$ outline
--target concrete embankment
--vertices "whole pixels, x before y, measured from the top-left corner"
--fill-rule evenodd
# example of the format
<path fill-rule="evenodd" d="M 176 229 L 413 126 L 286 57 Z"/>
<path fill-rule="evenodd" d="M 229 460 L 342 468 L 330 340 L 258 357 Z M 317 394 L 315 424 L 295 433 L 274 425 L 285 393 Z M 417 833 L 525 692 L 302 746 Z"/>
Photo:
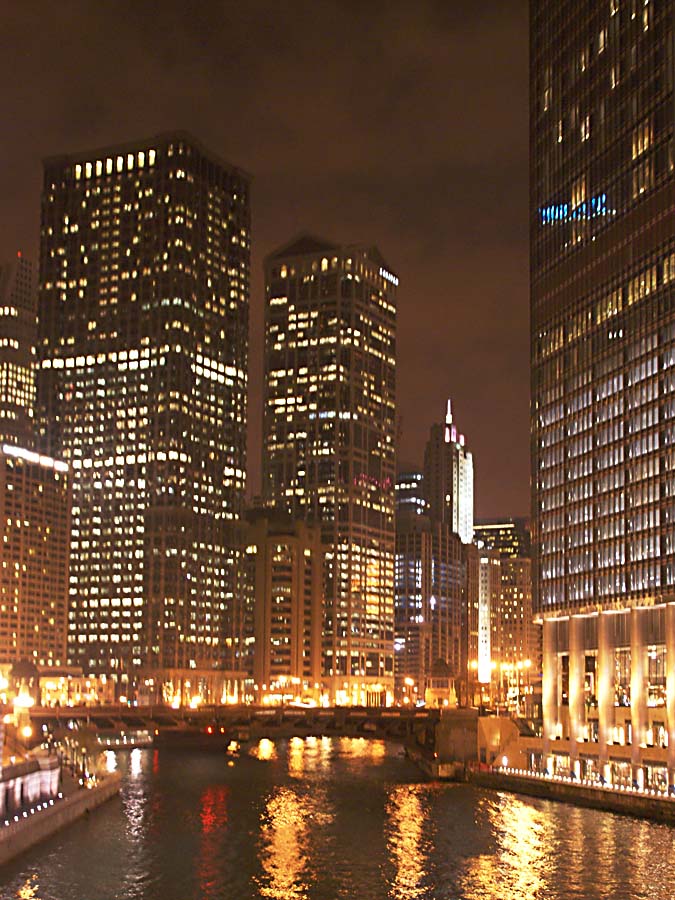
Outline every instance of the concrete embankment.
<path fill-rule="evenodd" d="M 53 805 L 49 805 L 49 801 L 41 801 L 42 809 L 38 810 L 36 802 L 35 812 L 7 826 L 0 824 L 0 866 L 39 842 L 51 836 L 65 826 L 75 821 L 119 793 L 121 777 L 117 772 L 106 774 L 93 788 L 79 790 L 69 795 L 54 800 Z"/>
<path fill-rule="evenodd" d="M 435 780 L 466 781 L 466 766 L 461 762 L 441 761 L 431 752 L 414 744 L 408 743 L 405 747 L 406 756 L 417 765 L 422 772 L 429 777 Z"/>
<path fill-rule="evenodd" d="M 664 796 L 659 797 L 636 791 L 624 791 L 608 788 L 598 787 L 498 772 L 473 771 L 470 776 L 471 782 L 481 787 L 512 792 L 557 801 L 658 821 L 675 825 L 675 800 Z"/>

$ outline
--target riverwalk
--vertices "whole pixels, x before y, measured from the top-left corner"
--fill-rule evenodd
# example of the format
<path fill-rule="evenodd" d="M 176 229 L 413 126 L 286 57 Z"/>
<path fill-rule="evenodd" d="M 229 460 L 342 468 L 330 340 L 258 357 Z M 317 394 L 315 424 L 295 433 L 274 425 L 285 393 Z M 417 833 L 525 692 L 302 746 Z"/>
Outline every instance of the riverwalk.
<path fill-rule="evenodd" d="M 116 771 L 99 778 L 95 784 L 88 788 L 81 788 L 75 780 L 64 774 L 63 788 L 55 797 L 31 803 L 4 819 L 0 819 L 0 866 L 6 862 L 75 821 L 119 793 L 121 778 Z"/>
<path fill-rule="evenodd" d="M 675 824 L 675 797 L 654 789 L 625 786 L 606 785 L 586 780 L 579 781 L 571 777 L 533 772 L 527 770 L 504 767 L 497 767 L 487 770 L 472 770 L 469 775 L 469 780 L 478 786 L 553 800 L 671 824 Z"/>

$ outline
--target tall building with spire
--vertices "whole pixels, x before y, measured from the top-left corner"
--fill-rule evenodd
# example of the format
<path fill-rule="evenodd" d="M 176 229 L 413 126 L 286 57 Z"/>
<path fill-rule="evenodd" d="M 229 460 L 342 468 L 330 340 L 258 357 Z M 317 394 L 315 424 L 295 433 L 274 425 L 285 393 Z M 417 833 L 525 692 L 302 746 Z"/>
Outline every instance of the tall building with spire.
<path fill-rule="evenodd" d="M 450 400 L 448 400 L 445 422 L 432 425 L 424 457 L 424 489 L 428 513 L 433 520 L 447 523 L 453 533 L 457 533 L 464 543 L 471 543 L 473 539 L 474 499 L 473 455 L 466 447 L 464 435 L 459 432 L 453 420 Z"/>
<path fill-rule="evenodd" d="M 320 526 L 327 553 L 323 655 L 324 680 L 330 697 L 340 703 L 381 704 L 391 697 L 393 689 L 394 601 L 394 539 L 396 304 L 398 278 L 374 246 L 342 245 L 303 235 L 273 252 L 265 261 L 265 349 L 263 442 L 263 491 L 266 502 Z"/>
<path fill-rule="evenodd" d="M 675 72 L 673 65 L 675 2 L 616 0 L 598 3 L 539 0 L 531 3 L 530 128 L 532 533 L 535 562 L 535 607 L 543 622 L 543 767 L 624 784 L 664 788 L 675 783 L 675 409 L 675 154 Z"/>
<path fill-rule="evenodd" d="M 461 538 L 444 522 L 431 519 L 425 512 L 419 489 L 424 481 L 419 473 L 408 471 L 398 476 L 396 488 L 395 634 L 395 668 L 397 697 L 405 703 L 417 698 L 421 700 L 439 677 L 457 684 L 464 678 L 463 625 L 465 621 L 466 593 L 466 558 Z"/>
<path fill-rule="evenodd" d="M 110 673 L 122 686 L 144 669 L 171 680 L 191 671 L 193 684 L 215 667 L 229 665 L 237 543 L 233 532 L 244 503 L 250 229 L 249 177 L 225 163 L 185 133 L 173 133 L 131 143 L 45 160 L 42 202 L 38 361 L 38 407 L 43 448 L 70 464 L 73 482 L 69 642 L 69 658 L 88 672 Z"/>

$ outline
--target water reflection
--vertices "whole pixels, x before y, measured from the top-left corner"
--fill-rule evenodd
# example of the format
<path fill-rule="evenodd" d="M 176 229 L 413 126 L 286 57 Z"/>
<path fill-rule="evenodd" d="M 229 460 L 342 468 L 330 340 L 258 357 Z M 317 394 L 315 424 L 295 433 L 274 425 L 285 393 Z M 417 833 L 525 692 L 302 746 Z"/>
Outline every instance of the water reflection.
<path fill-rule="evenodd" d="M 199 817 L 201 826 L 201 838 L 196 865 L 196 871 L 203 900 L 222 896 L 222 886 L 226 881 L 225 861 L 220 851 L 228 818 L 227 811 L 227 788 L 222 785 L 212 785 L 205 790 L 200 799 Z"/>
<path fill-rule="evenodd" d="M 298 900 L 308 897 L 308 885 L 305 871 L 308 864 L 307 846 L 308 836 L 307 812 L 301 800 L 293 790 L 285 787 L 276 789 L 266 804 L 265 818 L 261 826 L 261 863 L 265 876 L 259 885 L 261 896 L 281 900 Z"/>
<path fill-rule="evenodd" d="M 144 900 L 146 887 L 150 874 L 150 848 L 148 844 L 148 834 L 150 826 L 149 784 L 144 776 L 144 768 L 153 765 L 148 752 L 135 748 L 129 755 L 127 766 L 127 780 L 121 794 L 125 820 L 125 830 L 128 843 L 128 855 L 122 881 L 122 897 Z M 159 803 L 159 798 L 155 795 L 154 804 Z"/>
<path fill-rule="evenodd" d="M 544 817 L 540 810 L 512 795 L 500 794 L 497 799 L 485 798 L 479 802 L 479 812 L 487 818 L 495 844 L 488 852 L 479 854 L 472 859 L 465 877 L 462 896 L 469 900 L 491 896 L 509 897 L 513 900 L 537 900 L 541 897 L 544 883 L 543 874 L 549 858 L 549 849 L 543 839 Z"/>
<path fill-rule="evenodd" d="M 254 743 L 254 759 L 246 748 L 232 769 L 223 753 L 144 751 L 133 756 L 126 750 L 115 755 L 123 778 L 122 795 L 1 869 L 0 897 L 15 900 L 213 900 L 261 897 L 279 900 L 503 900 L 672 900 L 675 896 L 675 828 L 545 801 L 484 792 L 467 785 L 419 784 L 417 772 L 395 746 L 366 740 L 309 738 L 305 740 Z"/>
<path fill-rule="evenodd" d="M 37 892 L 39 887 L 37 883 L 37 874 L 32 874 L 18 890 L 16 895 L 19 900 L 39 900 L 39 896 Z"/>
<path fill-rule="evenodd" d="M 290 776 L 298 779 L 302 779 L 304 773 L 305 763 L 305 741 L 301 738 L 295 737 L 289 742 L 288 757 L 288 771 Z"/>
<path fill-rule="evenodd" d="M 424 892 L 422 882 L 426 874 L 425 865 L 427 861 L 428 842 L 425 838 L 425 830 L 427 829 L 426 812 L 421 802 L 421 796 L 426 786 L 418 785 L 398 786 L 391 790 L 387 806 L 390 830 L 388 844 L 396 870 L 391 896 L 400 900 L 406 900 L 423 896 Z"/>
<path fill-rule="evenodd" d="M 275 760 L 277 757 L 276 747 L 273 741 L 266 738 L 261 738 L 257 744 L 249 750 L 250 755 L 262 761 L 268 761 Z"/>
<path fill-rule="evenodd" d="M 141 775 L 142 771 L 142 753 L 139 748 L 135 748 L 131 751 L 130 758 L 130 771 L 132 776 L 137 777 Z"/>

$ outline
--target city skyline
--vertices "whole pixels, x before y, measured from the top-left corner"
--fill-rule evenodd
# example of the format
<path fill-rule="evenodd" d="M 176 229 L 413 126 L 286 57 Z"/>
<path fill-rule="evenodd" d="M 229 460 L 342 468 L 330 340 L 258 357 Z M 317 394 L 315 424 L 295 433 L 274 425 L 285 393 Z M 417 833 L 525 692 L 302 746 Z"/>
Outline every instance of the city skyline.
<path fill-rule="evenodd" d="M 82 899 L 92 894 L 160 900 L 210 896 L 511 899 L 675 898 L 675 876 L 668 868 L 675 816 L 675 0 L 369 0 L 287 0 L 91 4 L 13 6 L 3 17 L 2 92 L 7 133 L 0 149 L 0 370 L 0 883 L 7 896 Z"/>
<path fill-rule="evenodd" d="M 331 4 L 318 5 L 303 20 L 307 48 L 296 57 L 283 42 L 289 25 L 275 20 L 277 39 L 260 24 L 263 7 L 217 13 L 213 24 L 198 16 L 186 21 L 170 3 L 166 9 L 166 27 L 156 33 L 144 11 L 130 8 L 111 21 L 88 10 L 69 26 L 63 48 L 44 46 L 44 66 L 60 70 L 67 83 L 42 83 L 26 105 L 9 95 L 12 127 L 2 150 L 1 182 L 6 214 L 16 228 L 0 230 L 0 257 L 11 258 L 18 248 L 37 260 L 39 182 L 42 158 L 184 127 L 225 159 L 253 173 L 249 466 L 251 495 L 260 485 L 262 365 L 262 258 L 289 235 L 307 230 L 332 237 L 376 241 L 387 258 L 396 259 L 404 290 L 400 301 L 399 396 L 399 460 L 420 465 L 429 421 L 448 395 L 456 399 L 457 415 L 473 438 L 477 480 L 477 513 L 481 516 L 523 515 L 528 512 L 527 298 L 525 68 L 526 4 L 490 4 L 491 15 L 467 5 L 452 11 L 432 2 L 413 11 L 402 3 L 387 7 L 387 16 L 350 11 L 348 17 Z M 124 90 L 117 90 L 120 69 L 107 58 L 92 57 L 88 36 L 110 27 L 119 31 L 119 51 L 126 60 Z M 343 90 L 341 67 L 314 66 L 337 47 L 355 42 L 363 65 Z M 195 70 L 171 59 L 171 34 L 180 23 L 187 58 L 200 52 Z M 30 15 L 12 11 L 7 28 L 17 47 L 32 25 Z M 387 56 L 390 65 L 374 66 L 367 50 L 373 40 Z M 13 67 L 4 84 L 15 84 L 24 63 L 9 54 L 3 60 Z M 480 71 L 481 58 L 494 58 L 501 78 Z M 148 33 L 149 53 L 141 55 L 135 32 Z M 486 116 L 501 138 L 482 138 Z M 470 104 L 461 86 L 468 80 L 477 87 Z M 78 66 L 94 75 L 89 79 L 77 79 Z M 223 54 L 208 29 L 225 41 Z M 399 72 L 398 54 L 405 52 L 406 67 Z M 67 51 L 73 57 L 65 68 L 60 55 Z M 221 62 L 228 53 L 239 63 Z M 319 84 L 308 78 L 317 68 Z"/>

